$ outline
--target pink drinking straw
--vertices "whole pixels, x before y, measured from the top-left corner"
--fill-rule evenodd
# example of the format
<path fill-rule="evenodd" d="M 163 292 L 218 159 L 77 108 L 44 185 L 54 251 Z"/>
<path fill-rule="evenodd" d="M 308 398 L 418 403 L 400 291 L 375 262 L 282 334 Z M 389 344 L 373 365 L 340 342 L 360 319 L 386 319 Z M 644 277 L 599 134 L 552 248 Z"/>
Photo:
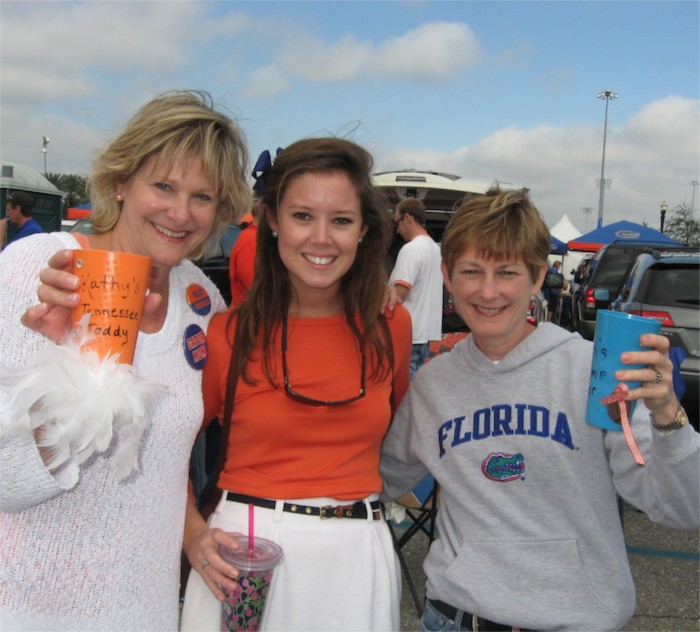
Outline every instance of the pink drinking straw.
<path fill-rule="evenodd" d="M 248 551 L 249 555 L 252 555 L 255 546 L 254 543 L 254 505 L 249 503 L 248 522 Z"/>

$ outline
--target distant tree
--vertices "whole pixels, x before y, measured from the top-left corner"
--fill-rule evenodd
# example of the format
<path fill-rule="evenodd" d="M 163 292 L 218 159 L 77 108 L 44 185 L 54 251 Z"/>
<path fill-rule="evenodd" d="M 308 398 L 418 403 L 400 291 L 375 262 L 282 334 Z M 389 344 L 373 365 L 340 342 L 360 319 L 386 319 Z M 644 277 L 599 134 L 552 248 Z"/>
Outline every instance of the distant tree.
<path fill-rule="evenodd" d="M 683 202 L 670 211 L 670 216 L 665 224 L 664 233 L 668 236 L 688 246 L 700 246 L 700 223 L 696 218 L 692 208 L 687 203 Z"/>
<path fill-rule="evenodd" d="M 88 177 L 75 174 L 67 174 L 47 173 L 46 178 L 60 190 L 64 193 L 62 204 L 62 216 L 66 216 L 67 209 L 89 202 L 88 185 Z"/>

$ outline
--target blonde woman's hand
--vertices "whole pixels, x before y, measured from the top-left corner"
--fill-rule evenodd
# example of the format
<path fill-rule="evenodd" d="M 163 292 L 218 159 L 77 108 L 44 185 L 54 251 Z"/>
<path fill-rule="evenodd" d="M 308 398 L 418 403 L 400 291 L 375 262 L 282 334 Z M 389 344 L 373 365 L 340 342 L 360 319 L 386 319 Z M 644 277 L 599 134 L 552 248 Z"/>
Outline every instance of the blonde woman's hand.
<path fill-rule="evenodd" d="M 48 260 L 47 267 L 42 270 L 39 276 L 41 283 L 37 291 L 38 298 L 40 303 L 26 310 L 21 319 L 22 324 L 59 344 L 71 330 L 71 319 L 72 311 L 79 303 L 79 296 L 77 291 L 79 286 L 79 278 L 71 272 L 74 250 L 60 250 Z M 147 297 L 144 309 L 144 316 L 154 311 L 161 302 L 161 296 L 157 294 L 151 294 Z"/>
<path fill-rule="evenodd" d="M 48 260 L 48 267 L 43 269 L 39 276 L 41 283 L 37 292 L 40 304 L 29 308 L 24 314 L 21 319 L 22 324 L 56 342 L 61 342 L 70 329 L 72 309 L 77 306 L 79 299 L 77 292 L 79 278 L 70 272 L 73 258 L 73 250 L 60 250 Z"/>

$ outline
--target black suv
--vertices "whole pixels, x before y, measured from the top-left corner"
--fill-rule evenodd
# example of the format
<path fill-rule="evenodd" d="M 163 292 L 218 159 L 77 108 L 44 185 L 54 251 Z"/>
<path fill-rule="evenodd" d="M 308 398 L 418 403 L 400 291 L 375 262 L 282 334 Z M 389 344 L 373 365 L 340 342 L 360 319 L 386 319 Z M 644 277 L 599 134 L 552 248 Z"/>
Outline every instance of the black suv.
<path fill-rule="evenodd" d="M 654 244 L 646 243 L 624 243 L 616 242 L 603 247 L 594 255 L 586 269 L 584 276 L 572 296 L 572 306 L 571 329 L 578 332 L 586 339 L 593 340 L 595 328 L 596 314 L 598 309 L 608 309 L 610 302 L 610 297 L 616 297 L 619 293 L 623 282 L 630 268 L 634 263 L 638 255 L 652 248 Z M 607 292 L 597 292 L 604 289 Z"/>
<path fill-rule="evenodd" d="M 672 350 L 679 347 L 686 356 L 679 369 L 686 388 L 682 401 L 694 426 L 698 427 L 698 396 L 700 377 L 700 248 L 674 248 L 670 249 L 652 249 L 638 256 L 622 286 L 620 293 L 611 303 L 611 309 L 658 320 L 662 323 L 661 333 L 669 338 Z"/>

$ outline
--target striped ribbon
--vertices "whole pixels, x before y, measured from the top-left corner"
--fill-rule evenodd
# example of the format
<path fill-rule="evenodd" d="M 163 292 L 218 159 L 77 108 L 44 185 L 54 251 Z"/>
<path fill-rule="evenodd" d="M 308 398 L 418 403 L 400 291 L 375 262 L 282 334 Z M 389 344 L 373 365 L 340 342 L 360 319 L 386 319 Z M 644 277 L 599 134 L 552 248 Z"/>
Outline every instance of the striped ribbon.
<path fill-rule="evenodd" d="M 631 430 L 627 413 L 627 407 L 624 399 L 629 392 L 628 387 L 623 383 L 619 383 L 612 394 L 600 399 L 601 404 L 607 406 L 611 404 L 618 403 L 620 410 L 620 414 L 623 431 L 627 444 L 635 460 L 638 465 L 645 465 L 645 460 L 637 445 Z"/>

